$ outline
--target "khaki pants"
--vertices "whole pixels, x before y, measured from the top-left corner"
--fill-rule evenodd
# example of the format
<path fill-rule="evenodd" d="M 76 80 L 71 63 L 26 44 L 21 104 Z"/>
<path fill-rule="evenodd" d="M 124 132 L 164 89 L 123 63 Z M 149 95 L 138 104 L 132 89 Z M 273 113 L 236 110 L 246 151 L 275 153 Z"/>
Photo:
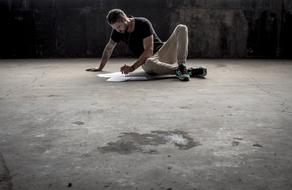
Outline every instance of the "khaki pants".
<path fill-rule="evenodd" d="M 174 74 L 176 69 L 177 69 L 177 65 L 174 63 L 181 64 L 182 64 L 186 62 L 186 60 L 188 52 L 188 29 L 186 25 L 178 24 L 175 29 L 169 38 L 159 50 L 159 51 L 155 53 L 152 57 L 148 58 L 142 66 L 143 69 L 146 73 L 151 74 Z"/>

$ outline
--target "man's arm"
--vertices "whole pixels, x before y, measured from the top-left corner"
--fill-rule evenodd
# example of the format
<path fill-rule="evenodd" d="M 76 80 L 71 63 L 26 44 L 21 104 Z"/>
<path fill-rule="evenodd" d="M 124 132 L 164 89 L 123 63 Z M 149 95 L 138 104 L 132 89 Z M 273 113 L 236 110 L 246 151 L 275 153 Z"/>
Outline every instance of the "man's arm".
<path fill-rule="evenodd" d="M 111 56 L 114 49 L 117 43 L 110 39 L 106 46 L 105 47 L 103 51 L 103 52 L 100 65 L 99 67 L 87 69 L 87 71 L 102 71 L 102 70 L 108 61 Z"/>
<path fill-rule="evenodd" d="M 110 39 L 106 46 L 105 46 L 102 56 L 101 62 L 99 68 L 101 70 L 102 70 L 108 61 L 111 56 L 114 49 L 117 43 Z"/>
<path fill-rule="evenodd" d="M 143 39 L 144 52 L 143 52 L 135 63 L 131 66 L 124 65 L 126 66 L 121 67 L 121 72 L 125 74 L 129 74 L 127 73 L 132 72 L 145 63 L 146 59 L 152 56 L 153 54 L 153 35 L 150 36 Z"/>

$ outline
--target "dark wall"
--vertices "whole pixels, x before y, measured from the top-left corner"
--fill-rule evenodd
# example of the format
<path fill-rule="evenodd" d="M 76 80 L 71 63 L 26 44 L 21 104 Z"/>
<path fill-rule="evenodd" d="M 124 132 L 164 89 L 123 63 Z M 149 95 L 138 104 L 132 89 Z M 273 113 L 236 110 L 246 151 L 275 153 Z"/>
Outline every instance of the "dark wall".
<path fill-rule="evenodd" d="M 113 8 L 120 8 L 125 10 L 129 15 L 146 17 L 151 20 L 158 34 L 162 40 L 166 40 L 176 25 L 180 23 L 186 24 L 189 28 L 189 57 L 263 57 L 268 58 L 273 57 L 292 58 L 292 0 L 286 0 L 134 0 L 18 0 L 0 0 L 0 22 L 1 26 L 0 41 L 0 58 L 79 57 L 100 57 L 112 29 L 106 24 L 105 17 L 108 11 Z M 124 44 L 119 44 L 115 50 L 113 56 L 129 56 L 130 54 Z"/>

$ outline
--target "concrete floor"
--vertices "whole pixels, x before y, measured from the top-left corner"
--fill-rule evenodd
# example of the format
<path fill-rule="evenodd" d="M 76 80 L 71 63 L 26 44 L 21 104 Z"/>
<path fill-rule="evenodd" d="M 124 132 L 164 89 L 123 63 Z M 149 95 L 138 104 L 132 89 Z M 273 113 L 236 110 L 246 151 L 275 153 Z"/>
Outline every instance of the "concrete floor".
<path fill-rule="evenodd" d="M 95 73 L 84 72 L 86 68 L 93 66 L 99 61 L 95 59 L 61 59 L 35 60 L 0 60 L 0 190 L 80 189 L 87 190 L 98 189 L 187 190 L 287 190 L 292 188 L 292 60 L 189 60 L 188 65 L 202 65 L 208 67 L 208 75 L 206 79 L 193 79 L 189 82 L 181 82 L 176 79 L 169 79 L 150 81 L 106 82 L 104 78 L 97 78 Z M 135 61 L 127 59 L 112 59 L 104 70 L 112 72 L 117 71 L 121 65 Z"/>

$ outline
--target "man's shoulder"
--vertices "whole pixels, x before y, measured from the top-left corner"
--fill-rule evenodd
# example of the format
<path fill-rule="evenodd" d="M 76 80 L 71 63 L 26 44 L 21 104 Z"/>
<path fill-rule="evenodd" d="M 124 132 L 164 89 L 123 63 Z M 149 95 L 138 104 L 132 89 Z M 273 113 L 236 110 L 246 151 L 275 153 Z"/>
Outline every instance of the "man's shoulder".
<path fill-rule="evenodd" d="M 149 21 L 150 20 L 144 17 L 133 17 L 135 18 L 135 22 L 138 23 L 152 23 Z"/>

